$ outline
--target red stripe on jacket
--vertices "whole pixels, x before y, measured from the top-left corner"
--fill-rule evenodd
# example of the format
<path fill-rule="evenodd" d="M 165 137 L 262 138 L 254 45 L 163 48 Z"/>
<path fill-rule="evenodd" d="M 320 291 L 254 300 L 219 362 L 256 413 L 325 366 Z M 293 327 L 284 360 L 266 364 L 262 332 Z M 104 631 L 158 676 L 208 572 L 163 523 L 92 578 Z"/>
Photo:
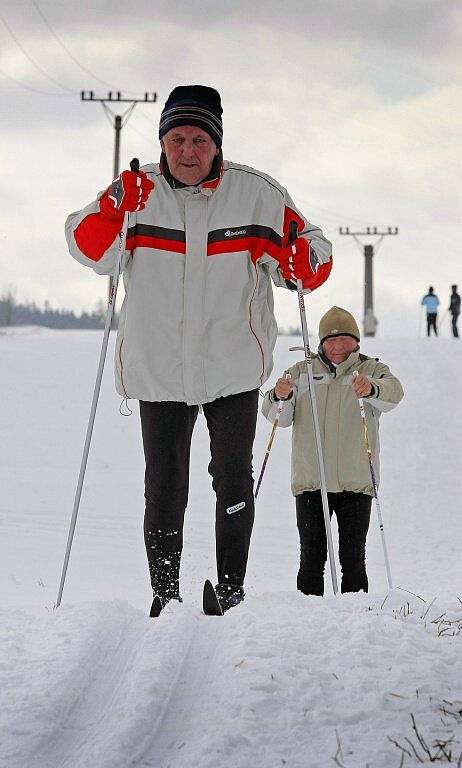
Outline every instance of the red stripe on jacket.
<path fill-rule="evenodd" d="M 246 237 L 242 238 L 228 239 L 208 244 L 207 251 L 207 256 L 214 256 L 226 253 L 249 251 L 251 255 L 252 262 L 255 264 L 263 253 L 267 253 L 274 258 L 278 259 L 279 248 L 273 243 L 270 240 L 256 237 Z"/>
<path fill-rule="evenodd" d="M 83 219 L 74 232 L 76 242 L 81 252 L 88 258 L 95 262 L 100 260 L 119 234 L 124 220 L 111 222 L 113 221 L 102 220 L 99 214 L 95 213 L 89 215 Z M 221 241 L 208 244 L 207 249 L 207 256 L 213 256 L 225 253 L 250 251 L 252 262 L 256 263 L 263 253 L 267 253 L 274 258 L 278 259 L 279 247 L 267 239 L 255 237 L 247 237 Z M 132 251 L 139 247 L 150 248 L 185 254 L 186 250 L 186 242 L 140 235 L 136 235 L 126 239 L 126 249 Z"/>
<path fill-rule="evenodd" d="M 127 238 L 127 250 L 132 251 L 138 247 L 149 248 L 185 254 L 186 252 L 186 243 L 183 241 L 179 241 L 168 239 L 158 238 L 149 236 L 135 235 L 136 236 Z"/>

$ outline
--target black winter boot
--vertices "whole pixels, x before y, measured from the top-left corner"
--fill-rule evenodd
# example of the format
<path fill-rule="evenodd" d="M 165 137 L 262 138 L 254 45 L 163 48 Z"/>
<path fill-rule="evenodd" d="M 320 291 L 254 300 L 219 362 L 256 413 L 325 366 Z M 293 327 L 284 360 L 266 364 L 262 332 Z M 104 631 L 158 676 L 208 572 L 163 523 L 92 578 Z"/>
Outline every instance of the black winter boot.
<path fill-rule="evenodd" d="M 169 597 L 162 596 L 157 594 L 158 595 L 154 595 L 153 600 L 149 614 L 150 618 L 157 618 L 165 606 L 171 599 L 176 600 L 181 603 L 183 599 L 179 596 Z"/>
<path fill-rule="evenodd" d="M 243 587 L 225 583 L 220 583 L 215 586 L 215 591 L 223 613 L 239 604 L 240 602 L 244 600 L 245 593 Z"/>

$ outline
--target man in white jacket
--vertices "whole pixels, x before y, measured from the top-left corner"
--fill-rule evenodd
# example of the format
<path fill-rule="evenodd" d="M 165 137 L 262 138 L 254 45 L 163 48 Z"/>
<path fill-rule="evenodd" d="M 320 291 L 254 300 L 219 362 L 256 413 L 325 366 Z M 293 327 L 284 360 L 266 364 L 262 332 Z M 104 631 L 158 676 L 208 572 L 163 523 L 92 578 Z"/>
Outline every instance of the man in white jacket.
<path fill-rule="evenodd" d="M 284 187 L 258 170 L 223 160 L 221 148 L 223 131 L 221 99 L 217 91 L 205 85 L 175 87 L 161 114 L 159 133 L 161 148 L 160 162 L 147 165 L 138 173 L 126 171 L 92 203 L 67 218 L 66 234 L 71 256 L 100 274 L 112 274 L 117 256 L 118 236 L 126 211 L 130 216 L 123 270 L 126 294 L 120 317 L 116 350 L 116 387 L 122 397 L 139 399 L 146 467 L 145 480 L 145 541 L 154 599 L 151 616 L 171 599 L 179 599 L 179 573 L 183 539 L 183 524 L 188 495 L 190 441 L 200 405 L 210 433 L 211 459 L 209 468 L 217 498 L 216 515 L 217 594 L 223 611 L 241 601 L 254 514 L 252 461 L 259 388 L 272 371 L 272 354 L 277 334 L 271 284 L 292 289 L 299 278 L 308 292 L 326 281 L 332 265 L 330 244 L 319 229 L 307 221 L 295 207 Z M 299 236 L 289 244 L 289 224 L 295 220 Z"/>

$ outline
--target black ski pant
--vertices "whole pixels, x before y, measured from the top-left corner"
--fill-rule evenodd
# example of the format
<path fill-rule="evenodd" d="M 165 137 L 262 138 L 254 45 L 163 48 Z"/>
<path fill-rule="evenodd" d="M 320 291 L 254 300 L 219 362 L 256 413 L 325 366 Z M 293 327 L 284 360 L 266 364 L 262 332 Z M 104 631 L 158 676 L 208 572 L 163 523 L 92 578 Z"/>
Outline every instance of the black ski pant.
<path fill-rule="evenodd" d="M 452 313 L 452 327 L 453 337 L 458 338 L 459 336 L 457 324 L 459 315 L 459 313 Z"/>
<path fill-rule="evenodd" d="M 168 599 L 179 595 L 179 575 L 183 541 L 184 515 L 188 500 L 191 439 L 198 412 L 198 406 L 190 406 L 181 402 L 154 402 L 140 401 L 141 426 L 146 464 L 145 477 L 145 505 L 144 536 L 153 593 Z M 209 432 L 211 457 L 208 469 L 216 496 L 215 534 L 218 582 L 243 586 L 254 516 L 252 450 L 255 434 L 258 405 L 258 389 L 220 398 L 202 406 Z"/>
<path fill-rule="evenodd" d="M 432 328 L 436 337 L 438 335 L 437 328 L 436 319 L 437 321 L 437 313 L 427 313 L 427 336 L 430 336 L 430 332 Z"/>
<path fill-rule="evenodd" d="M 370 521 L 372 497 L 366 494 L 345 491 L 338 493 L 328 493 L 330 517 L 334 511 L 337 518 L 339 541 L 339 558 L 342 572 L 341 592 L 356 592 L 361 590 L 368 591 L 368 580 L 366 572 L 365 559 L 366 538 Z M 297 588 L 305 594 L 324 595 L 324 573 L 327 556 L 327 541 L 322 503 L 321 490 L 303 493 L 296 496 L 296 508 L 297 524 L 300 540 L 300 566 L 297 578 Z"/>

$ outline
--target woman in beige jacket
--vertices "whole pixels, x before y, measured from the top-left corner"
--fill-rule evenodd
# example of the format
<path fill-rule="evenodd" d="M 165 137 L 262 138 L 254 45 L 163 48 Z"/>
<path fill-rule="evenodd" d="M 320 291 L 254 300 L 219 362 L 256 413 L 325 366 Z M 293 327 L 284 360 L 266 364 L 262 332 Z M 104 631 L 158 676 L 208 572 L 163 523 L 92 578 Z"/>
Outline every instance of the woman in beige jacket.
<path fill-rule="evenodd" d="M 359 353 L 360 333 L 354 317 L 344 309 L 333 307 L 321 318 L 319 330 L 320 347 L 313 361 L 313 373 L 323 453 L 330 514 L 336 512 L 339 535 L 339 558 L 342 571 L 341 592 L 368 591 L 365 557 L 366 538 L 369 525 L 373 491 L 358 398 L 364 398 L 368 431 L 377 483 L 379 479 L 379 442 L 378 431 L 380 414 L 395 407 L 404 395 L 401 384 L 384 363 Z M 262 410 L 269 421 L 274 421 L 280 399 L 285 401 L 279 417 L 279 426 L 293 426 L 292 449 L 292 490 L 296 500 L 297 523 L 300 539 L 300 566 L 297 579 L 297 588 L 305 594 L 322 595 L 324 590 L 324 570 L 327 557 L 327 545 L 306 365 L 303 361 L 293 365 L 266 395 Z"/>

